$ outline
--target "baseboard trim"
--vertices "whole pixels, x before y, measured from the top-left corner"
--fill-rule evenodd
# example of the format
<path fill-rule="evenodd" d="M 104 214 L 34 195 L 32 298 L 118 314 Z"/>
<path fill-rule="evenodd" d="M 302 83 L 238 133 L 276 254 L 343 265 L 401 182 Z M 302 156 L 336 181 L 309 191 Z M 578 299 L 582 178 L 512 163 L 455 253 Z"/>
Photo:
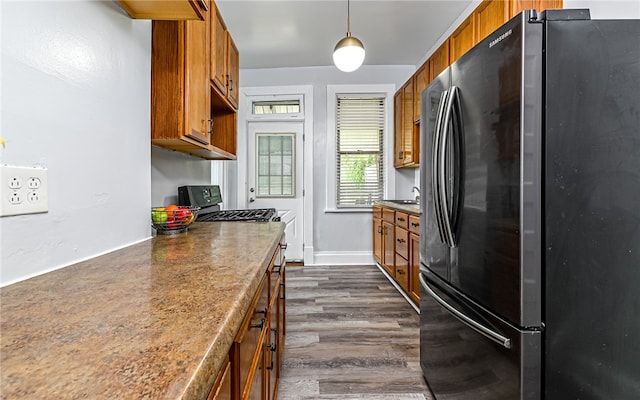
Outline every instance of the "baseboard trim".
<path fill-rule="evenodd" d="M 315 252 L 312 260 L 307 261 L 305 257 L 305 265 L 372 265 L 375 263 L 372 252 L 368 251 L 364 251 L 362 252 Z"/>

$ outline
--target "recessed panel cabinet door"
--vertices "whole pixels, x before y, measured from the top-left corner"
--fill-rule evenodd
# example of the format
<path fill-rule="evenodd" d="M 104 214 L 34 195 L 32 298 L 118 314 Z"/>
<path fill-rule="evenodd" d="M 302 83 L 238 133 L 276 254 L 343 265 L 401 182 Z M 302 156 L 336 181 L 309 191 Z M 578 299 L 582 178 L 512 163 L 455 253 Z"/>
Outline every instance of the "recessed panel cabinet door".
<path fill-rule="evenodd" d="M 238 108 L 239 98 L 239 52 L 229 33 L 227 36 L 228 62 L 228 100 L 234 107 Z"/>
<path fill-rule="evenodd" d="M 207 39 L 209 34 L 209 17 L 202 21 L 185 21 L 185 66 L 186 70 L 185 107 L 186 114 L 185 127 L 185 135 L 204 144 L 210 144 L 210 93 L 207 89 L 209 78 L 209 43 Z"/>
<path fill-rule="evenodd" d="M 213 52 L 211 56 L 211 80 L 224 97 L 227 95 L 227 61 L 228 57 L 227 52 L 227 29 L 217 7 L 215 7 L 215 13 L 212 14 L 211 23 L 211 45 Z"/>

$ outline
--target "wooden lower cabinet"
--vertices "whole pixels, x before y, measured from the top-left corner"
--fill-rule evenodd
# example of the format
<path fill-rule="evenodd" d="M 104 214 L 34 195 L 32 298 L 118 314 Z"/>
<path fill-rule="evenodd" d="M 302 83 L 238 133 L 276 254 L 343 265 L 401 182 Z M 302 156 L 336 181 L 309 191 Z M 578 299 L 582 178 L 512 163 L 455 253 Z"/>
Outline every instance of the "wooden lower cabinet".
<path fill-rule="evenodd" d="M 414 233 L 410 233 L 409 238 L 409 250 L 410 248 L 408 264 L 409 262 L 409 285 L 408 296 L 417 304 L 419 304 L 420 294 L 420 284 L 419 280 L 420 268 L 420 243 L 419 245 L 420 236 Z"/>
<path fill-rule="evenodd" d="M 377 263 L 385 269 L 388 274 L 417 306 L 419 303 L 420 285 L 419 281 L 420 253 L 419 243 L 420 223 L 420 216 L 408 213 L 379 205 L 375 205 L 373 215 L 373 227 L 374 257 Z"/>
<path fill-rule="evenodd" d="M 382 217 L 382 208 L 379 206 L 373 206 L 373 223 L 372 227 L 373 247 L 373 252 L 374 258 L 378 263 L 382 264 L 383 244 Z"/>
<path fill-rule="evenodd" d="M 207 400 L 227 400 L 231 399 L 231 374 L 230 361 L 229 356 L 227 356 L 215 382 L 213 388 L 208 397 Z"/>
<path fill-rule="evenodd" d="M 286 263 L 284 253 L 284 236 L 269 265 L 231 347 L 229 354 L 219 373 L 208 399 L 225 400 L 276 400 L 282 365 L 286 333 L 285 329 L 286 295 L 285 275 Z"/>
<path fill-rule="evenodd" d="M 395 261 L 395 228 L 393 223 L 386 221 L 382 221 L 383 243 L 383 260 L 382 265 L 389 274 L 393 277 L 395 277 L 395 271 L 394 267 Z"/>

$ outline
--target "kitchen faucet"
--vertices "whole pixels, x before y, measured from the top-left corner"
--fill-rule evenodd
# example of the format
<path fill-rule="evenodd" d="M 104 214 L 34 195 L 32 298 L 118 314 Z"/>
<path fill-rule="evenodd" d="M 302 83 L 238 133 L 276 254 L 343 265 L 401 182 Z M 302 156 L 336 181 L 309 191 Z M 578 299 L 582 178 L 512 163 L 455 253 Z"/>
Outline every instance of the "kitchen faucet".
<path fill-rule="evenodd" d="M 420 190 L 417 186 L 413 186 L 412 189 L 412 193 L 417 191 L 418 195 L 415 198 L 417 204 L 420 204 L 420 198 L 421 194 Z"/>

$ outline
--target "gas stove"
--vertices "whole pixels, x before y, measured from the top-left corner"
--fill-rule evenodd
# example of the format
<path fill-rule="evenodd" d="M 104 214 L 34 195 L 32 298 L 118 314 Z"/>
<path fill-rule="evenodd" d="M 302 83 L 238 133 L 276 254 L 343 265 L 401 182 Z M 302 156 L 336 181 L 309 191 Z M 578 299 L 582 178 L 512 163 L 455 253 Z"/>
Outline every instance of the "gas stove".
<path fill-rule="evenodd" d="M 219 185 L 208 185 L 204 186 L 183 186 L 178 188 L 178 204 L 182 206 L 195 206 L 201 208 L 195 221 L 202 222 L 229 221 L 255 221 L 259 222 L 280 221 L 280 219 L 275 208 L 232 210 L 221 210 L 219 205 L 222 201 Z"/>
<path fill-rule="evenodd" d="M 202 222 L 225 221 L 257 221 L 262 222 L 275 221 L 279 221 L 280 219 L 277 215 L 275 208 L 266 208 L 264 209 L 229 210 L 215 211 L 203 214 L 199 214 L 196 220 Z"/>

